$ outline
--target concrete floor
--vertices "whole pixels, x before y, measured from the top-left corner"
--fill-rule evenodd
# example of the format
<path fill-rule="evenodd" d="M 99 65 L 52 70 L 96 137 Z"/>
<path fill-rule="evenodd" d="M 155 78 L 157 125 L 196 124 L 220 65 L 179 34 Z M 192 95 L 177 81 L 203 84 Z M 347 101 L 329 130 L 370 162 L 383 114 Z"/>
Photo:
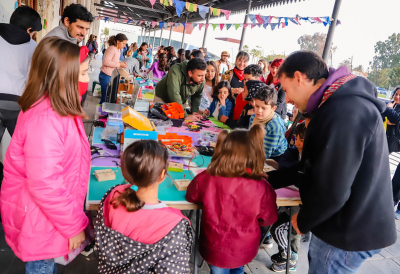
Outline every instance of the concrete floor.
<path fill-rule="evenodd" d="M 385 249 L 380 253 L 363 263 L 363 264 L 357 273 L 362 274 L 387 274 L 391 273 L 396 274 L 400 274 L 400 221 L 396 221 L 397 231 L 399 236 L 396 244 Z M 21 260 L 16 257 L 5 241 L 4 236 L 4 231 L 0 224 L 0 274 L 21 274 L 25 273 L 25 265 Z M 98 273 L 97 266 L 98 262 L 96 258 L 97 253 L 93 253 L 87 257 L 80 255 L 66 267 L 58 265 L 58 274 L 94 274 Z M 250 263 L 245 266 L 245 272 L 249 274 L 276 273 L 270 270 L 272 264 L 270 256 L 278 252 L 276 245 L 275 243 L 272 249 L 267 249 L 262 246 L 259 251 L 255 259 Z M 84 108 L 90 118 L 84 121 L 86 133 L 89 134 L 94 116 L 95 105 L 99 102 L 99 98 L 88 96 L 84 104 Z M 308 263 L 307 259 L 308 243 L 302 243 L 299 255 L 296 273 L 305 274 L 308 272 Z M 98 80 L 99 69 L 101 65 L 101 60 L 97 59 L 93 61 L 95 70 L 90 74 L 91 82 Z M 392 174 L 400 161 L 400 154 L 395 154 L 390 157 L 391 168 Z M 209 269 L 206 263 L 203 263 L 201 268 L 199 268 L 199 273 L 204 274 L 209 273 Z M 89 88 L 91 89 L 92 85 L 90 82 Z"/>

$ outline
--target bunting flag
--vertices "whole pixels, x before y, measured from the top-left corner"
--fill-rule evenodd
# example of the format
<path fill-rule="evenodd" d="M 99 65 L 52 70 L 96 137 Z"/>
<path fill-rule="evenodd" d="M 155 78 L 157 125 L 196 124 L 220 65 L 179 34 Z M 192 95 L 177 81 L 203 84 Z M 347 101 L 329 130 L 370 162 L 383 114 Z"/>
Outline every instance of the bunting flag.
<path fill-rule="evenodd" d="M 227 10 L 225 10 L 221 9 L 221 12 L 226 16 L 226 20 L 229 20 L 229 17 L 231 13 L 231 11 Z"/>
<path fill-rule="evenodd" d="M 288 18 L 290 21 L 297 25 L 299 24 L 298 21 L 295 20 L 295 18 Z"/>
<path fill-rule="evenodd" d="M 256 19 L 259 24 L 263 24 L 264 22 L 260 15 L 256 15 Z"/>
<path fill-rule="evenodd" d="M 113 22 L 114 20 L 114 23 L 116 23 L 118 22 L 118 18 L 114 18 Z"/>
<path fill-rule="evenodd" d="M 226 29 L 229 30 L 232 26 L 232 24 L 226 24 Z"/>
<path fill-rule="evenodd" d="M 162 29 L 164 25 L 164 22 L 159 22 L 159 28 Z"/>
<path fill-rule="evenodd" d="M 95 19 L 99 20 L 101 19 L 101 18 L 100 16 Z"/>
<path fill-rule="evenodd" d="M 271 27 L 272 32 L 276 27 L 278 24 L 279 23 L 271 23 L 270 25 Z"/>
<path fill-rule="evenodd" d="M 245 23 L 243 24 L 243 28 L 245 28 L 250 24 Z"/>
<path fill-rule="evenodd" d="M 226 24 L 220 24 L 220 27 L 221 31 L 222 31 L 225 25 Z"/>
<path fill-rule="evenodd" d="M 212 15 L 216 16 L 220 16 L 221 12 L 221 10 L 220 9 L 214 8 L 213 11 Z"/>
<path fill-rule="evenodd" d="M 336 26 L 341 24 L 341 21 L 339 20 L 337 20 Z"/>
<path fill-rule="evenodd" d="M 254 24 L 251 24 L 251 29 L 252 29 L 256 26 L 255 22 Z"/>
<path fill-rule="evenodd" d="M 248 14 L 248 16 L 252 23 L 255 24 L 256 22 L 256 15 L 250 14 Z"/>
<path fill-rule="evenodd" d="M 123 23 L 127 23 L 128 21 L 128 19 L 124 19 L 123 22 Z"/>
<path fill-rule="evenodd" d="M 321 23 L 322 23 L 322 20 L 318 17 L 314 17 L 311 19 L 313 19 L 318 22 Z"/>
<path fill-rule="evenodd" d="M 265 30 L 269 24 L 270 23 L 264 23 L 263 26 Z"/>
<path fill-rule="evenodd" d="M 210 11 L 209 7 L 204 6 L 200 5 L 198 5 L 199 14 L 204 20 L 205 18 L 207 13 Z"/>
<path fill-rule="evenodd" d="M 285 25 L 288 26 L 288 18 L 286 17 L 284 18 L 285 22 Z"/>
<path fill-rule="evenodd" d="M 174 3 L 177 15 L 179 16 L 177 17 L 180 17 L 183 10 L 186 5 L 186 3 L 182 1 L 178 0 L 174 0 Z M 167 1 L 169 0 L 164 0 Z"/>
<path fill-rule="evenodd" d="M 278 18 L 278 28 L 279 28 L 281 24 L 281 19 L 283 18 L 279 17 Z"/>
<path fill-rule="evenodd" d="M 213 28 L 213 30 L 215 30 L 218 24 L 212 24 Z"/>
<path fill-rule="evenodd" d="M 186 27 L 186 23 L 184 22 L 181 24 L 185 27 Z"/>
<path fill-rule="evenodd" d="M 127 25 L 128 24 L 134 20 L 130 19 L 127 21 Z"/>
<path fill-rule="evenodd" d="M 208 28 L 210 24 L 205 24 L 205 28 L 207 29 Z"/>
<path fill-rule="evenodd" d="M 169 26 L 172 27 L 174 23 L 173 22 L 169 22 Z"/>
<path fill-rule="evenodd" d="M 149 0 L 152 6 L 152 9 L 154 5 L 156 1 L 156 0 Z"/>
<path fill-rule="evenodd" d="M 282 24 L 282 28 L 285 28 L 286 26 L 286 24 L 284 22 L 280 23 Z"/>
<path fill-rule="evenodd" d="M 136 25 L 138 25 L 140 21 L 139 20 L 135 20 L 134 23 Z"/>
<path fill-rule="evenodd" d="M 204 24 L 202 23 L 199 24 L 199 29 L 201 30 Z"/>
<path fill-rule="evenodd" d="M 188 2 L 186 2 L 186 6 L 185 6 L 188 11 L 191 12 L 197 12 L 197 4 L 192 3 Z"/>
<path fill-rule="evenodd" d="M 143 20 L 139 22 L 140 25 L 146 21 L 144 21 Z"/>
<path fill-rule="evenodd" d="M 193 24 L 193 28 L 195 28 L 199 25 L 196 23 L 195 23 Z"/>
<path fill-rule="evenodd" d="M 108 17 L 104 17 L 104 21 L 107 22 L 109 18 Z"/>
<path fill-rule="evenodd" d="M 186 27 L 190 27 L 188 28 L 192 27 L 192 23 L 186 23 Z"/>
<path fill-rule="evenodd" d="M 238 30 L 238 28 L 242 25 L 240 24 L 235 24 L 235 29 Z"/>

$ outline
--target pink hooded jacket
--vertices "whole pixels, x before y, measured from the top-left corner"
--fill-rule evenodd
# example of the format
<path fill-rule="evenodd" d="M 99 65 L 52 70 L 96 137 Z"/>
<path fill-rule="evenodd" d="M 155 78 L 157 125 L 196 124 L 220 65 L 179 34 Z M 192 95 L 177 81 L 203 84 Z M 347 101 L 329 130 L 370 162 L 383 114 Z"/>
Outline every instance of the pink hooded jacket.
<path fill-rule="evenodd" d="M 6 241 L 17 257 L 24 261 L 31 261 L 55 258 L 69 254 L 69 239 L 75 236 L 85 229 L 88 224 L 88 219 L 83 210 L 90 172 L 90 149 L 81 118 L 77 117 L 61 117 L 51 108 L 50 100 L 46 98 L 36 106 L 25 112 L 19 114 L 17 125 L 10 144 L 7 151 L 4 163 L 4 179 L 2 185 L 0 197 L 0 206 Z"/>

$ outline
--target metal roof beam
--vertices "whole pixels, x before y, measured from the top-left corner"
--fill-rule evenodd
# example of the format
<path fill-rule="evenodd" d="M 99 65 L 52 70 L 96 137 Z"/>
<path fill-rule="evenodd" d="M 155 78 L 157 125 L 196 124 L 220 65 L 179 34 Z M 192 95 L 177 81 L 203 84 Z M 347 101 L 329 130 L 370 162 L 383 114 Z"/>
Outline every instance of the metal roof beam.
<path fill-rule="evenodd" d="M 121 2 L 113 0 L 104 0 L 104 2 L 109 2 L 114 4 L 123 6 L 130 7 L 147 11 L 157 13 L 168 14 L 169 16 L 170 12 L 164 10 L 158 9 L 154 9 L 142 6 L 131 4 L 127 3 L 127 0 L 124 0 L 124 2 Z"/>
<path fill-rule="evenodd" d="M 103 16 L 112 17 L 120 19 L 129 19 L 136 20 L 151 21 L 155 21 L 154 18 L 149 17 L 145 17 L 137 18 L 133 16 L 128 15 L 120 14 L 107 13 L 107 11 L 99 11 L 99 16 Z M 120 17 L 122 16 L 126 17 L 124 18 Z"/>
<path fill-rule="evenodd" d="M 157 14 L 149 14 L 145 12 L 139 10 L 133 11 L 126 10 L 124 6 L 123 8 L 106 7 L 105 6 L 100 4 L 94 3 L 95 6 L 100 8 L 112 10 L 125 13 L 128 15 L 132 15 L 133 16 L 137 15 L 141 16 L 150 17 L 156 19 L 162 19 L 161 15 Z M 155 20 L 154 20 L 152 21 L 157 21 Z"/>

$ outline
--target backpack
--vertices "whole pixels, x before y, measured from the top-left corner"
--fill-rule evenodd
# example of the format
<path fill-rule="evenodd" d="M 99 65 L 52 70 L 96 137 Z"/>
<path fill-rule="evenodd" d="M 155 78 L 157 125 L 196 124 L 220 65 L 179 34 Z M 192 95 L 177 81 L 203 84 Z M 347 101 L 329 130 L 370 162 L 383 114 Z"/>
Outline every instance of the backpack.
<path fill-rule="evenodd" d="M 92 43 L 90 43 L 88 42 L 86 46 L 88 47 L 89 51 L 89 52 L 93 52 L 93 47 Z"/>

